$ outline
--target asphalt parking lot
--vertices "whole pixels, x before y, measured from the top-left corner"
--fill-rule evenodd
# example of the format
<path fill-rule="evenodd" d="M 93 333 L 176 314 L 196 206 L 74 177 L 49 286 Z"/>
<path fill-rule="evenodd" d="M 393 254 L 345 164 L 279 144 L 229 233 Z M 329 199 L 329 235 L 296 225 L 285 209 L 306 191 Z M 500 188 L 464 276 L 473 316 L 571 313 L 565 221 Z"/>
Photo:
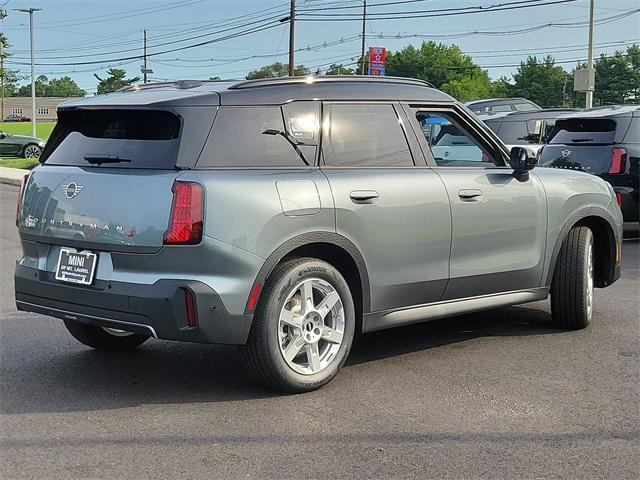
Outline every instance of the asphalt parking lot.
<path fill-rule="evenodd" d="M 609 289 L 596 291 L 595 320 L 588 329 L 576 332 L 559 331 L 550 326 L 547 301 L 376 333 L 361 337 L 341 375 L 321 391 L 290 397 L 254 386 L 244 372 L 235 348 L 150 340 L 133 354 L 115 355 L 93 351 L 76 342 L 66 331 L 61 321 L 15 311 L 13 299 L 13 265 L 20 252 L 14 221 L 16 188 L 0 184 L 0 478 L 30 478 L 434 478 L 557 478 L 568 479 L 601 478 L 630 479 L 640 477 L 640 289 L 638 232 L 629 230 L 623 246 L 623 278 Z"/>

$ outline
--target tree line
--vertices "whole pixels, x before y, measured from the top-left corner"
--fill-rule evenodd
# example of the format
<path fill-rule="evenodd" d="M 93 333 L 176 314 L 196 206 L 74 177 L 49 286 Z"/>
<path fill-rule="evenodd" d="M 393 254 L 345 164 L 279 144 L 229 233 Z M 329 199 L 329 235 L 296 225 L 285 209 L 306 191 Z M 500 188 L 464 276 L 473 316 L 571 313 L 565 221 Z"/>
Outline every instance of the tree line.
<path fill-rule="evenodd" d="M 501 97 L 525 97 L 544 107 L 562 106 L 573 107 L 584 107 L 585 94 L 573 91 L 573 77 L 575 70 L 587 66 L 582 64 L 567 72 L 552 56 L 541 58 L 530 56 L 521 63 L 511 78 L 505 77 L 492 80 L 487 71 L 475 63 L 471 56 L 463 54 L 458 46 L 429 41 L 417 46 L 409 45 L 396 52 L 387 52 L 386 75 L 423 79 L 461 101 L 484 98 Z M 626 51 L 617 51 L 611 55 L 602 55 L 595 60 L 596 77 L 594 105 L 640 103 L 640 45 L 636 44 L 627 47 Z M 356 75 L 361 58 L 353 65 L 333 64 L 323 72 L 317 70 L 313 72 L 303 65 L 296 65 L 296 75 L 314 74 L 339 75 Z M 255 79 L 282 76 L 287 74 L 287 65 L 280 63 L 274 63 L 249 72 L 246 79 Z M 363 62 L 368 63 L 366 56 Z"/>
<path fill-rule="evenodd" d="M 395 52 L 387 51 L 386 75 L 423 79 L 461 101 L 481 98 L 502 97 L 525 97 L 544 107 L 559 106 L 584 107 L 584 93 L 573 92 L 573 76 L 576 69 L 585 65 L 576 65 L 574 69 L 567 71 L 550 56 L 543 58 L 531 56 L 521 63 L 511 78 L 502 77 L 492 81 L 487 70 L 475 63 L 471 56 L 464 54 L 458 46 L 426 41 L 419 46 L 409 45 Z M 594 105 L 640 103 L 640 45 L 634 44 L 611 55 L 602 55 L 595 60 L 596 78 Z M 36 96 L 79 97 L 87 94 L 70 76 L 49 79 L 45 74 L 35 80 Z M 111 68 L 104 77 L 95 74 L 98 94 L 109 93 L 141 80 L 138 76 L 128 78 L 125 69 Z M 5 68 L 0 71 L 0 76 L 4 81 L 4 96 L 31 96 L 31 84 L 19 85 L 29 77 L 21 76 L 20 72 Z M 314 71 L 303 65 L 296 65 L 295 75 L 356 75 L 360 62 L 369 63 L 366 56 L 357 60 L 356 65 L 333 64 L 324 70 L 318 68 Z M 276 62 L 251 71 L 245 78 L 254 79 L 287 76 L 287 64 Z M 10 46 L 4 34 L 0 33 L 0 41 L 8 51 Z"/>

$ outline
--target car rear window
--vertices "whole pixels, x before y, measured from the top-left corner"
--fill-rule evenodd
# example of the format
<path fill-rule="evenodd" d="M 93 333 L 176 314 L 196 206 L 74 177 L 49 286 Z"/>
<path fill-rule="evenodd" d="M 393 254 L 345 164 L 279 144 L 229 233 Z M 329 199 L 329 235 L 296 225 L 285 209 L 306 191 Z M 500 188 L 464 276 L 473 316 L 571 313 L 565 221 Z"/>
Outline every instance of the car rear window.
<path fill-rule="evenodd" d="M 561 119 L 557 120 L 553 130 L 550 135 L 550 144 L 611 144 L 615 142 L 616 130 L 616 120 L 610 119 L 578 118 L 580 119 Z"/>
<path fill-rule="evenodd" d="M 175 168 L 182 120 L 174 113 L 162 110 L 112 109 L 79 109 L 59 112 L 57 124 L 43 153 L 41 161 L 46 164 L 61 165 L 131 168 L 166 169 Z"/>

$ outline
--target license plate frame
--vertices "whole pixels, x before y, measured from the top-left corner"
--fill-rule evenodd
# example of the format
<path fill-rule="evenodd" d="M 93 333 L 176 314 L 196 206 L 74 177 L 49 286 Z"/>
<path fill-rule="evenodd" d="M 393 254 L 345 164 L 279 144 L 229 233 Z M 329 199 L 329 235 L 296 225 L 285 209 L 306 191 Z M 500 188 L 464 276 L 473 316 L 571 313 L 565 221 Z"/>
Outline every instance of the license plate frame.
<path fill-rule="evenodd" d="M 64 282 L 82 285 L 90 285 L 93 283 L 98 257 L 97 253 L 84 250 L 78 251 L 72 248 L 61 248 L 56 266 L 55 275 L 56 280 Z"/>

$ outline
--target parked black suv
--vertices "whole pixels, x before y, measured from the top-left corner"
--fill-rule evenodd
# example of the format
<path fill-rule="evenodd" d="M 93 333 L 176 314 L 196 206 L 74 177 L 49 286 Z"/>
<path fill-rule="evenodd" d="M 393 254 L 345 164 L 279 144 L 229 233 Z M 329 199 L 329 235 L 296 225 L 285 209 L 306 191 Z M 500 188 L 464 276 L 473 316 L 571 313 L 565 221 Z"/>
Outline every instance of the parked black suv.
<path fill-rule="evenodd" d="M 597 175 L 609 182 L 614 188 L 625 222 L 639 221 L 639 194 L 638 190 L 640 149 L 640 105 L 628 105 L 596 108 L 559 118 L 550 135 L 548 145 L 544 146 L 540 154 L 539 166 L 577 170 Z"/>
<path fill-rule="evenodd" d="M 540 110 L 525 112 L 515 112 L 503 114 L 479 116 L 489 128 L 493 130 L 508 147 L 519 146 L 526 148 L 534 157 L 539 150 L 549 140 L 549 135 L 553 129 L 557 117 L 567 114 L 572 114 L 578 109 L 548 108 Z"/>

